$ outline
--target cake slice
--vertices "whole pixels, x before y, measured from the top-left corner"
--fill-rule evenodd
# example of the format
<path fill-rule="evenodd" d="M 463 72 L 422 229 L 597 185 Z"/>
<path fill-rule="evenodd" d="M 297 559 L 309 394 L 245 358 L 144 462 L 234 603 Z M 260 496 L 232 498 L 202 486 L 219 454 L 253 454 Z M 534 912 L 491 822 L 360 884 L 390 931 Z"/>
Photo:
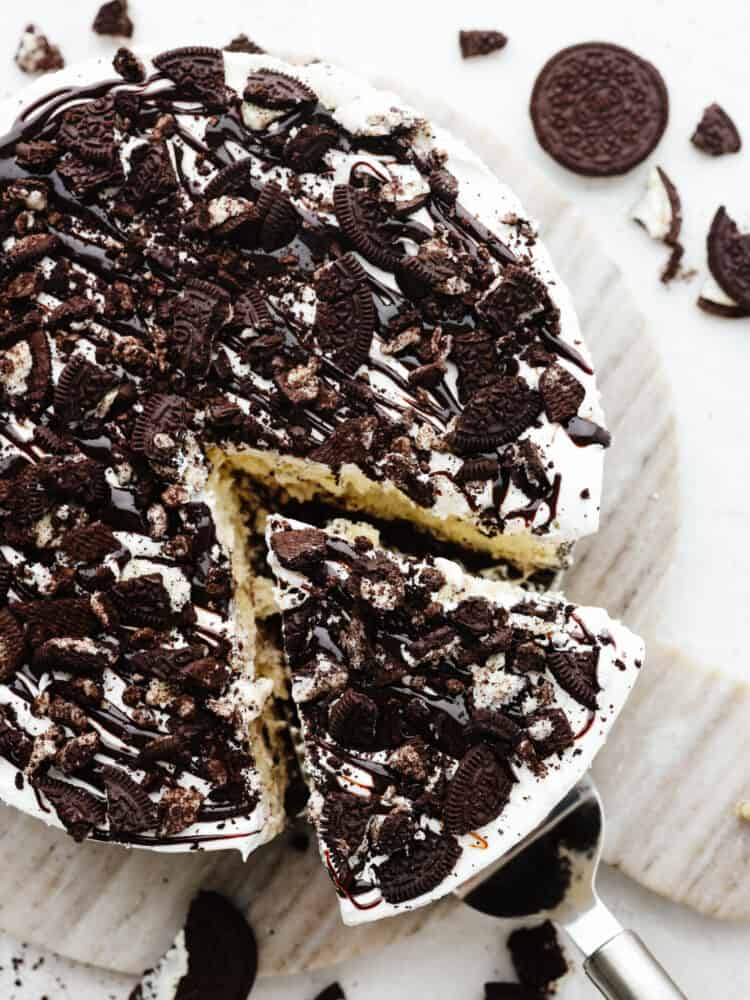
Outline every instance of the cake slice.
<path fill-rule="evenodd" d="M 507 583 L 476 578 L 446 559 L 414 558 L 383 549 L 357 527 L 320 529 L 275 514 L 268 523 L 270 561 L 277 580 L 285 646 L 304 742 L 304 765 L 312 791 L 308 812 L 318 832 L 321 855 L 337 889 L 344 921 L 352 925 L 423 905 L 446 894 L 498 858 L 538 824 L 588 768 L 624 704 L 643 660 L 643 642 L 599 608 L 573 606 L 560 594 L 532 595 Z"/>

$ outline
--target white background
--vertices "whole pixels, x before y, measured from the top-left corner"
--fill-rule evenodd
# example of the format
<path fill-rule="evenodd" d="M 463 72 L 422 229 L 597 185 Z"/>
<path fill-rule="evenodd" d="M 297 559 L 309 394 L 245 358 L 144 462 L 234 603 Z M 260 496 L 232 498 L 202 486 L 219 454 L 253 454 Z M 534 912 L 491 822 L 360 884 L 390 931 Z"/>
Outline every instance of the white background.
<path fill-rule="evenodd" d="M 679 423 L 683 504 L 678 552 L 659 610 L 658 635 L 739 677 L 747 677 L 744 649 L 750 592 L 747 519 L 750 443 L 747 421 L 750 391 L 750 320 L 731 321 L 706 317 L 694 305 L 705 269 L 705 237 L 713 212 L 723 203 L 736 218 L 750 220 L 748 185 L 750 154 L 750 6 L 742 0 L 632 0 L 626 3 L 544 0 L 464 0 L 460 3 L 410 0 L 130 0 L 136 28 L 133 44 L 158 49 L 186 43 L 223 44 L 241 30 L 268 48 L 302 49 L 367 72 L 397 76 L 492 122 L 502 143 L 512 143 L 582 205 L 638 298 L 671 375 Z M 554 164 L 536 144 L 526 108 L 533 80 L 546 58 L 563 45 L 591 39 L 624 43 L 655 62 L 667 80 L 671 103 L 670 127 L 653 158 L 675 181 L 683 198 L 686 264 L 699 270 L 695 279 L 664 289 L 657 280 L 666 253 L 627 217 L 643 186 L 647 164 L 619 179 L 581 180 Z M 252 995 L 260 1000 L 312 1000 L 318 988 L 339 977 L 353 1000 L 412 999 L 480 1000 L 483 981 L 508 972 L 500 928 L 467 913 L 432 938 L 406 941 L 382 954 L 319 975 L 260 983 Z M 695 916 L 636 888 L 616 873 L 605 872 L 602 888 L 622 919 L 639 929 L 670 967 L 691 999 L 747 1000 L 750 932 L 746 926 L 721 924 Z M 22 25 L 33 19 L 61 46 L 68 62 L 115 49 L 114 40 L 96 38 L 89 30 L 97 0 L 28 0 L 23 4 L 6 0 L 0 7 L 0 96 L 13 93 L 27 80 L 11 63 Z M 131 985 L 124 977 L 106 977 L 49 958 L 34 972 L 39 954 L 0 936 L 0 997 L 10 1000 L 125 1000 Z M 732 114 L 749 146 L 741 155 L 712 160 L 694 150 L 688 140 L 704 106 L 716 100 Z M 498 28 L 510 36 L 509 46 L 499 54 L 464 62 L 458 56 L 457 31 L 461 28 Z M 594 997 L 595 992 L 578 976 L 567 979 L 560 992 L 561 999 Z M 17 973 L 12 956 L 25 958 Z"/>

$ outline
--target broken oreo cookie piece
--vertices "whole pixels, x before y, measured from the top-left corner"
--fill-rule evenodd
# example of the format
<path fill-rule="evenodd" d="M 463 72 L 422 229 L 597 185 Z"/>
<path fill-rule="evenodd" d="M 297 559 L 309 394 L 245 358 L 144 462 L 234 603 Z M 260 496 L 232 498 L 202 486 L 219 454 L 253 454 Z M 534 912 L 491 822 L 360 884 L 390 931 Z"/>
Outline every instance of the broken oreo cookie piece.
<path fill-rule="evenodd" d="M 128 37 L 132 37 L 133 31 L 133 23 L 128 14 L 128 5 L 127 0 L 110 0 L 101 6 L 93 22 L 92 29 L 96 34 Z"/>
<path fill-rule="evenodd" d="M 460 30 L 459 35 L 459 41 L 462 57 L 465 59 L 489 54 L 503 49 L 507 44 L 508 40 L 507 36 L 497 30 Z"/>
<path fill-rule="evenodd" d="M 691 138 L 692 144 L 698 149 L 707 154 L 715 157 L 739 152 L 742 145 L 740 134 L 733 120 L 719 104 L 713 103 L 705 109 L 701 118 Z"/>
<path fill-rule="evenodd" d="M 750 309 L 750 233 L 741 232 L 735 221 L 729 216 L 725 208 L 721 205 L 714 218 L 707 239 L 708 262 L 711 273 L 722 290 L 735 302 L 743 308 Z"/>
<path fill-rule="evenodd" d="M 677 188 L 662 168 L 657 166 L 650 171 L 644 195 L 632 211 L 632 218 L 642 226 L 652 239 L 662 242 L 673 249 L 661 276 L 662 282 L 667 283 L 676 276 L 684 249 L 679 239 L 682 226 L 682 212 L 681 201 Z"/>

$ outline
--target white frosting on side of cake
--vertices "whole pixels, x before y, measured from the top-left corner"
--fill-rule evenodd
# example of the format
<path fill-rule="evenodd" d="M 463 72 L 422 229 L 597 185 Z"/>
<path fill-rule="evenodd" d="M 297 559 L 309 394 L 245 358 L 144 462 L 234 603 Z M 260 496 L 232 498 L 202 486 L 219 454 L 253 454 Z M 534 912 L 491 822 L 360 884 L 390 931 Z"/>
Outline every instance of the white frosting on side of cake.
<path fill-rule="evenodd" d="M 422 906 L 447 894 L 499 858 L 539 824 L 589 768 L 597 752 L 601 749 L 637 678 L 644 656 L 644 642 L 600 608 L 579 606 L 564 625 L 511 611 L 509 624 L 523 628 L 556 649 L 573 650 L 595 646 L 599 651 L 597 678 L 600 689 L 596 714 L 583 707 L 545 673 L 554 688 L 554 706 L 563 709 L 576 736 L 574 745 L 545 760 L 546 770 L 542 777 L 526 764 L 514 759 L 513 768 L 516 779 L 508 801 L 498 819 L 458 838 L 462 850 L 459 860 L 448 876 L 431 892 L 401 904 L 386 903 L 377 890 L 356 897 L 356 906 L 349 897 L 339 895 L 343 921 L 351 926 Z M 444 575 L 445 583 L 436 598 L 448 612 L 468 597 L 484 597 L 495 606 L 509 609 L 530 596 L 513 585 L 467 575 L 456 563 L 438 557 L 433 564 Z M 504 673 L 502 653 L 473 673 L 490 672 L 473 690 L 482 707 L 501 709 L 512 693 L 511 688 L 519 682 L 517 674 Z M 270 562 L 277 579 L 277 599 L 283 611 L 297 607 L 306 600 L 312 585 L 308 577 L 284 567 L 270 546 Z M 372 777 L 348 761 L 345 777 L 334 754 L 318 754 L 319 742 L 315 750 L 327 772 L 338 773 L 342 791 L 368 796 Z M 559 609 L 570 604 L 561 593 L 534 594 L 534 605 Z M 304 528 L 309 526 L 277 516 L 269 519 L 268 538 L 283 527 Z M 375 751 L 362 755 L 377 763 L 385 763 L 387 751 Z M 314 820 L 321 805 L 321 796 L 312 795 L 310 811 Z M 404 568 L 405 560 L 390 550 L 388 554 Z M 296 688 L 295 695 L 304 699 L 307 692 Z M 321 839 L 321 857 L 326 860 L 326 850 Z M 308 759 L 307 765 L 315 776 L 315 765 Z M 533 736 L 544 739 L 546 733 L 538 731 Z M 533 712 L 534 703 L 524 707 Z"/>

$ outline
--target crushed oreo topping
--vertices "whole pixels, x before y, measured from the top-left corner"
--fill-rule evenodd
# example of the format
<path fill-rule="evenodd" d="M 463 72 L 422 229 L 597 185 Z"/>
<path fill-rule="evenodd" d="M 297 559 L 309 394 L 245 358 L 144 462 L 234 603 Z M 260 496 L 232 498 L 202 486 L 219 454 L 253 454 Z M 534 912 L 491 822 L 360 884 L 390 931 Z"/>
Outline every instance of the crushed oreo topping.
<path fill-rule="evenodd" d="M 306 753 L 312 792 L 308 809 L 320 839 L 321 851 L 341 897 L 357 909 L 376 909 L 382 900 L 397 907 L 431 892 L 442 896 L 452 885 L 448 877 L 461 853 L 488 849 L 513 821 L 508 806 L 543 793 L 546 776 L 575 763 L 594 712 L 606 718 L 613 706 L 598 708 L 600 640 L 592 638 L 575 608 L 563 600 L 489 588 L 486 581 L 464 575 L 458 566 L 385 550 L 356 530 L 341 531 L 337 520 L 322 530 L 274 513 L 268 523 L 268 540 L 281 608 L 283 637 Z"/>

